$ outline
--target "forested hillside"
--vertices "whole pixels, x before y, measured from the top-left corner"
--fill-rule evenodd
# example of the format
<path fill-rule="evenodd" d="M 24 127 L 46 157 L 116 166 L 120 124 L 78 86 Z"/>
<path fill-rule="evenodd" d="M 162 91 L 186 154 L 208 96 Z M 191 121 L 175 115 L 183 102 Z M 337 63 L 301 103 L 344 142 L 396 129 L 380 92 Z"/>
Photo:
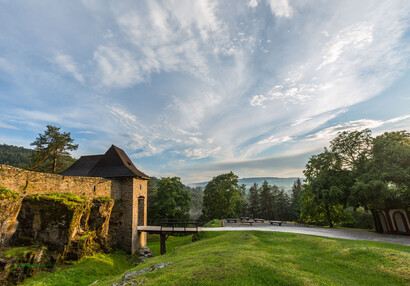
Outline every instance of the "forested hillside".
<path fill-rule="evenodd" d="M 259 186 L 263 184 L 265 180 L 266 181 L 271 185 L 276 185 L 279 189 L 283 189 L 286 193 L 290 194 L 290 191 L 297 177 L 282 178 L 276 177 L 253 177 L 249 178 L 240 178 L 238 182 L 240 185 L 245 184 L 246 186 L 247 193 L 252 185 L 255 183 L 259 185 Z M 199 183 L 194 183 L 190 184 L 190 186 L 195 187 L 200 187 L 205 188 L 205 186 L 209 183 L 207 182 L 203 182 Z"/>
<path fill-rule="evenodd" d="M 4 144 L 0 145 L 0 164 L 5 164 L 21 168 L 26 168 L 30 165 L 32 156 L 34 150 L 21 147 L 14 146 L 12 145 L 11 145 Z"/>

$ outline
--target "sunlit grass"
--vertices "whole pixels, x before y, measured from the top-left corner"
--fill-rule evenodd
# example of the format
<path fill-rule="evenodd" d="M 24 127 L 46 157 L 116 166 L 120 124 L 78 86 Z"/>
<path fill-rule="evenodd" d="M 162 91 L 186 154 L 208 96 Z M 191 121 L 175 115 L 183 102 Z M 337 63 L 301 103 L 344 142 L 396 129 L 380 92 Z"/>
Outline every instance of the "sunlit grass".
<path fill-rule="evenodd" d="M 354 241 L 297 234 L 257 231 L 245 232 L 204 232 L 201 240 L 192 243 L 192 236 L 178 237 L 169 237 L 167 241 L 167 254 L 161 257 L 158 236 L 149 235 L 149 246 L 156 256 L 135 267 L 129 261 L 131 257 L 124 254 L 108 255 L 97 255 L 66 267 L 54 273 L 35 278 L 28 285 L 64 285 L 57 282 L 65 281 L 65 285 L 87 285 L 96 280 L 101 281 L 95 285 L 111 285 L 120 280 L 125 272 L 142 269 L 163 262 L 175 262 L 162 269 L 139 276 L 137 280 L 145 279 L 144 284 L 150 285 L 410 285 L 410 247 L 380 242 Z"/>

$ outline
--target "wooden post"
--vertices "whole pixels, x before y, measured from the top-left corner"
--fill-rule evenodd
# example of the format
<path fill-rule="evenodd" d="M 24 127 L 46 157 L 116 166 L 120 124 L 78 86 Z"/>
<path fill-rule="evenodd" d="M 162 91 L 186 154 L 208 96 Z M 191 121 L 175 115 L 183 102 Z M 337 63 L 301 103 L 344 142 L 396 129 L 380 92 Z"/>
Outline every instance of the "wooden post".
<path fill-rule="evenodd" d="M 162 255 L 166 254 L 166 241 L 167 237 L 166 234 L 162 234 L 161 232 L 160 237 L 160 247 L 161 255 Z"/>

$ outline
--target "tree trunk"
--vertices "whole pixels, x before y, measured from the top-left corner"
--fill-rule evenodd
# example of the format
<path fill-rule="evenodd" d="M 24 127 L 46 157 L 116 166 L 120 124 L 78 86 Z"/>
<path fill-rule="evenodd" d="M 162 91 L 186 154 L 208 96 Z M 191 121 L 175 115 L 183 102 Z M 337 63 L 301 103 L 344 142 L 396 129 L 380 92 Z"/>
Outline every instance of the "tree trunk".
<path fill-rule="evenodd" d="M 53 163 L 53 173 L 56 173 L 57 165 L 57 159 L 55 156 Z"/>
<path fill-rule="evenodd" d="M 331 218 L 330 212 L 328 207 L 326 207 L 326 213 L 328 220 L 330 229 L 331 228 L 333 228 L 333 224 Z"/>
<path fill-rule="evenodd" d="M 371 211 L 373 218 L 375 226 L 376 232 L 381 233 L 385 232 L 383 230 L 383 229 L 380 218 L 376 211 L 375 210 L 371 210 Z"/>

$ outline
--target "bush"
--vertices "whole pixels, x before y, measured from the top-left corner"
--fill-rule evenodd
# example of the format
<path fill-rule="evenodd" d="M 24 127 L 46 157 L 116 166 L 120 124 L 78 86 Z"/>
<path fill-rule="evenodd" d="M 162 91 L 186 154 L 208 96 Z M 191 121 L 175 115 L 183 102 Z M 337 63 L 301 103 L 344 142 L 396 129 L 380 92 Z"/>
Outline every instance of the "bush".
<path fill-rule="evenodd" d="M 341 226 L 354 228 L 369 229 L 374 229 L 374 221 L 372 215 L 369 211 L 364 210 L 364 208 L 360 207 L 355 210 L 351 207 L 345 209 L 346 212 L 351 214 L 353 217 L 355 221 L 352 223 L 341 224 L 343 225 Z"/>
<path fill-rule="evenodd" d="M 220 220 L 218 219 L 214 219 L 210 221 L 205 224 L 204 223 L 204 227 L 221 227 Z"/>

